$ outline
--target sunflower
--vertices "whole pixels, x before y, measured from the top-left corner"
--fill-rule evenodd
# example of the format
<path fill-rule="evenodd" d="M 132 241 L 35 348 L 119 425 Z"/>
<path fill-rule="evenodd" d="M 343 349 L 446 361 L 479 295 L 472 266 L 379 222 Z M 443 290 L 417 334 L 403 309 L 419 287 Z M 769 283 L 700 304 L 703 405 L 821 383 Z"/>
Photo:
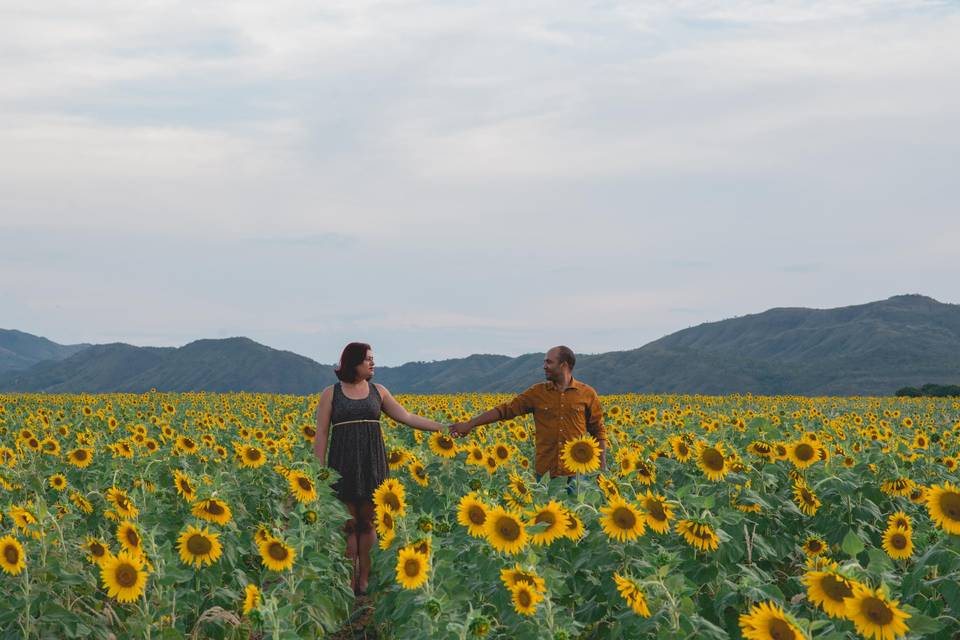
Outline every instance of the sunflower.
<path fill-rule="evenodd" d="M 408 460 L 408 455 L 406 451 L 400 447 L 396 449 L 391 449 L 387 455 L 387 463 L 390 470 L 398 470 L 407 464 Z"/>
<path fill-rule="evenodd" d="M 455 457 L 457 453 L 457 446 L 453 438 L 439 431 L 431 434 L 428 442 L 430 450 L 435 454 L 441 457 L 449 459 Z"/>
<path fill-rule="evenodd" d="M 180 435 L 176 438 L 174 450 L 189 454 L 193 454 L 197 452 L 199 446 L 195 440 L 187 436 Z"/>
<path fill-rule="evenodd" d="M 606 515 L 601 519 L 601 524 L 604 531 L 610 538 L 623 542 L 630 540 L 634 540 L 645 533 L 645 519 L 641 510 L 637 507 L 620 498 L 615 498 L 609 502 L 607 506 L 601 508 L 601 512 Z"/>
<path fill-rule="evenodd" d="M 116 538 L 123 548 L 132 554 L 139 555 L 143 554 L 142 538 L 136 525 L 129 521 L 123 521 L 118 526 L 116 532 Z"/>
<path fill-rule="evenodd" d="M 116 557 L 112 556 L 103 560 L 101 564 L 101 579 L 110 597 L 115 597 L 120 603 L 131 602 L 143 595 L 147 580 L 147 573 L 143 570 L 144 564 L 143 558 L 139 554 L 126 551 L 121 551 Z"/>
<path fill-rule="evenodd" d="M 822 447 L 819 442 L 804 439 L 791 443 L 788 447 L 788 458 L 793 465 L 799 469 L 804 469 L 819 461 L 821 458 Z"/>
<path fill-rule="evenodd" d="M 943 485 L 934 485 L 927 489 L 925 497 L 927 507 L 930 517 L 940 528 L 953 535 L 960 535 L 960 488 L 946 481 Z"/>
<path fill-rule="evenodd" d="M 239 461 L 241 467 L 246 468 L 255 469 L 260 467 L 267 462 L 267 458 L 263 451 L 259 448 L 251 445 L 242 445 L 238 452 Z"/>
<path fill-rule="evenodd" d="M 708 480 L 716 482 L 720 481 L 725 477 L 728 472 L 727 462 L 722 444 L 710 445 L 704 442 L 698 443 L 696 456 L 698 465 Z"/>
<path fill-rule="evenodd" d="M 616 482 L 608 478 L 601 472 L 597 477 L 597 483 L 607 501 L 620 497 L 620 492 L 619 487 Z"/>
<path fill-rule="evenodd" d="M 613 577 L 619 593 L 636 614 L 645 617 L 650 617 L 650 612 L 645 594 L 633 579 L 615 573 Z"/>
<path fill-rule="evenodd" d="M 204 564 L 211 565 L 219 559 L 222 553 L 222 547 L 218 539 L 220 534 L 210 532 L 205 526 L 202 530 L 192 525 L 182 532 L 177 541 L 181 561 L 186 565 L 194 564 L 198 569 Z"/>
<path fill-rule="evenodd" d="M 179 470 L 173 470 L 175 486 L 179 495 L 180 495 L 188 502 L 192 502 L 196 497 L 196 490 L 188 476 Z"/>
<path fill-rule="evenodd" d="M 899 601 L 889 601 L 882 590 L 874 590 L 865 585 L 855 584 L 852 588 L 853 593 L 846 601 L 846 618 L 852 621 L 861 635 L 878 640 L 893 640 L 898 637 L 905 635 L 909 629 L 904 620 L 912 616 L 898 607 Z"/>
<path fill-rule="evenodd" d="M 819 536 L 814 535 L 808 537 L 804 542 L 802 546 L 803 552 L 809 557 L 814 557 L 824 553 L 827 547 L 825 541 Z"/>
<path fill-rule="evenodd" d="M 489 542 L 496 550 L 509 554 L 517 553 L 527 544 L 528 536 L 523 521 L 516 512 L 506 510 L 501 507 L 494 507 L 488 512 L 484 528 L 486 536 Z"/>
<path fill-rule="evenodd" d="M 77 491 L 71 491 L 69 498 L 72 503 L 81 511 L 84 513 L 89 514 L 93 512 L 93 505 L 89 500 Z"/>
<path fill-rule="evenodd" d="M 261 556 L 262 564 L 269 569 L 276 571 L 281 571 L 289 569 L 293 566 L 296 554 L 295 550 L 280 539 L 271 537 L 259 543 L 258 547 Z"/>
<path fill-rule="evenodd" d="M 912 519 L 902 511 L 898 511 L 888 516 L 887 526 L 899 528 L 908 531 L 912 532 Z"/>
<path fill-rule="evenodd" d="M 685 463 L 692 457 L 693 451 L 685 439 L 680 436 L 672 436 L 669 440 L 669 442 L 673 456 L 678 462 Z"/>
<path fill-rule="evenodd" d="M 93 449 L 87 448 L 77 448 L 70 451 L 67 455 L 67 461 L 76 468 L 87 468 L 93 461 Z"/>
<path fill-rule="evenodd" d="M 902 476 L 892 480 L 886 481 L 881 484 L 881 491 L 887 495 L 905 497 L 909 496 L 916 484 L 912 479 Z"/>
<path fill-rule="evenodd" d="M 533 499 L 529 489 L 526 484 L 525 480 L 517 472 L 511 472 L 508 485 L 510 489 L 516 496 L 520 500 L 526 503 L 531 503 Z"/>
<path fill-rule="evenodd" d="M 567 525 L 564 536 L 571 540 L 578 541 L 585 533 L 585 526 L 579 517 L 571 509 L 564 508 L 567 518 Z"/>
<path fill-rule="evenodd" d="M 511 596 L 516 612 L 523 615 L 530 616 L 534 615 L 539 602 L 543 601 L 543 596 L 533 586 L 526 582 L 518 582 L 510 588 Z"/>
<path fill-rule="evenodd" d="M 228 504 L 222 500 L 215 498 L 211 498 L 198 501 L 192 505 L 191 512 L 193 515 L 204 520 L 218 524 L 223 525 L 229 522 L 232 518 L 232 513 Z"/>
<path fill-rule="evenodd" d="M 699 550 L 704 551 L 713 551 L 717 549 L 719 545 L 719 538 L 709 524 L 692 520 L 684 519 L 677 522 L 675 529 L 678 534 L 682 535 L 687 543 Z"/>
<path fill-rule="evenodd" d="M 782 608 L 773 602 L 762 602 L 751 607 L 749 613 L 740 615 L 739 624 L 745 640 L 801 640 L 805 637 L 796 625 L 788 619 Z"/>
<path fill-rule="evenodd" d="M 882 546 L 884 550 L 892 559 L 899 560 L 907 559 L 911 557 L 913 553 L 913 546 L 911 532 L 908 530 L 895 527 L 888 527 L 884 533 Z"/>
<path fill-rule="evenodd" d="M 254 584 L 251 583 L 246 585 L 245 589 L 245 593 L 242 611 L 243 615 L 247 615 L 255 609 L 256 609 L 262 604 L 262 595 L 260 589 Z"/>
<path fill-rule="evenodd" d="M 527 583 L 540 593 L 546 593 L 546 587 L 545 582 L 535 571 L 524 569 L 520 564 L 516 564 L 511 568 L 501 569 L 500 577 L 507 589 L 511 589 L 517 584 L 521 582 Z"/>
<path fill-rule="evenodd" d="M 425 487 L 429 485 L 429 477 L 423 464 L 419 460 L 415 460 L 408 465 L 408 470 L 413 480 L 420 486 Z"/>
<path fill-rule="evenodd" d="M 513 452 L 511 447 L 504 442 L 497 441 L 489 450 L 489 454 L 493 456 L 497 460 L 498 466 L 504 464 L 510 460 Z"/>
<path fill-rule="evenodd" d="M 663 495 L 657 494 L 647 490 L 645 494 L 639 497 L 639 502 L 644 512 L 644 517 L 646 525 L 652 530 L 657 533 L 663 534 L 668 532 L 670 527 L 669 521 L 674 517 L 673 511 Z"/>
<path fill-rule="evenodd" d="M 813 516 L 821 505 L 820 501 L 816 495 L 805 483 L 800 482 L 794 484 L 793 492 L 795 501 L 799 509 L 805 514 L 809 516 Z"/>
<path fill-rule="evenodd" d="M 0 538 L 0 567 L 5 572 L 11 575 L 17 575 L 21 573 L 26 566 L 24 550 L 20 542 L 14 536 L 8 535 Z"/>
<path fill-rule="evenodd" d="M 82 547 L 87 553 L 87 560 L 92 564 L 100 564 L 106 558 L 112 555 L 106 543 L 99 539 L 88 536 Z"/>
<path fill-rule="evenodd" d="M 536 545 L 548 545 L 557 539 L 563 536 L 566 529 L 566 516 L 561 505 L 555 501 L 551 500 L 545 505 L 534 507 L 531 513 L 531 519 L 528 524 L 532 527 L 544 523 L 548 524 L 546 528 L 538 533 L 531 533 L 530 538 L 532 543 Z"/>
<path fill-rule="evenodd" d="M 417 551 L 410 547 L 403 547 L 398 552 L 396 568 L 396 581 L 405 589 L 416 589 L 423 585 L 428 578 L 430 569 L 428 556 Z"/>
<path fill-rule="evenodd" d="M 392 478 L 386 478 L 375 491 L 373 495 L 374 504 L 382 508 L 391 510 L 396 516 L 404 516 L 406 511 L 405 492 L 404 486 L 399 480 Z"/>
<path fill-rule="evenodd" d="M 308 475 L 302 472 L 295 470 L 287 474 L 287 479 L 291 492 L 296 500 L 301 503 L 308 503 L 316 500 L 318 496 L 315 485 Z"/>
<path fill-rule="evenodd" d="M 827 615 L 834 618 L 844 618 L 846 614 L 846 599 L 852 597 L 854 581 L 840 574 L 837 569 L 837 562 L 832 562 L 821 570 L 809 571 L 801 578 L 801 582 L 807 587 L 807 596 L 810 601 L 822 608 Z"/>
<path fill-rule="evenodd" d="M 486 454 L 482 447 L 477 444 L 472 444 L 467 446 L 467 450 L 466 464 L 470 465 L 479 466 L 483 465 L 485 460 Z"/>
<path fill-rule="evenodd" d="M 474 491 L 462 497 L 459 503 L 458 510 L 458 522 L 463 526 L 467 528 L 469 534 L 476 538 L 482 538 L 485 534 L 485 528 L 484 526 L 488 516 L 489 507 L 481 501 Z"/>
<path fill-rule="evenodd" d="M 105 494 L 106 499 L 110 502 L 117 514 L 123 518 L 134 518 L 138 515 L 139 511 L 126 492 L 113 486 Z"/>
<path fill-rule="evenodd" d="M 561 459 L 565 468 L 574 473 L 589 473 L 597 470 L 600 465 L 600 449 L 598 441 L 590 435 L 566 441 L 563 446 Z"/>
<path fill-rule="evenodd" d="M 375 507 L 375 526 L 378 534 L 381 538 L 392 537 L 395 533 L 396 522 L 392 512 L 388 509 L 384 509 L 379 507 Z"/>
<path fill-rule="evenodd" d="M 58 491 L 64 491 L 67 487 L 67 480 L 65 476 L 60 473 L 56 473 L 48 478 L 48 483 L 50 487 Z"/>

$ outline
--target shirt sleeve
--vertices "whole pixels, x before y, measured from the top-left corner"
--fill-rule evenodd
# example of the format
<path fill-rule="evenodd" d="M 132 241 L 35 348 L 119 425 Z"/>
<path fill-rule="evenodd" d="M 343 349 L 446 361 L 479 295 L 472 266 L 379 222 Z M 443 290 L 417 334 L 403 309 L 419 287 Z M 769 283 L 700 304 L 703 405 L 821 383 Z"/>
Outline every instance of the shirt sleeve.
<path fill-rule="evenodd" d="M 499 415 L 499 420 L 507 420 L 517 416 L 527 414 L 532 412 L 535 406 L 534 399 L 534 395 L 536 387 L 532 386 L 517 396 L 511 401 L 497 406 L 496 409 Z"/>
<path fill-rule="evenodd" d="M 603 411 L 600 405 L 598 395 L 594 391 L 589 401 L 589 420 L 587 424 L 587 431 L 600 442 L 605 444 L 606 440 L 605 426 L 603 420 Z"/>

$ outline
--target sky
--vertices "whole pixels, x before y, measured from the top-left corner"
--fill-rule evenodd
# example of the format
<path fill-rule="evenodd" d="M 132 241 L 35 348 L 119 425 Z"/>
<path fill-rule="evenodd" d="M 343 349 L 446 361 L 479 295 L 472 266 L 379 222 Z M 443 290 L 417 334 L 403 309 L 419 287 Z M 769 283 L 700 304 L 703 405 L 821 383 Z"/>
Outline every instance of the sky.
<path fill-rule="evenodd" d="M 370 341 L 381 366 L 491 352 L 517 356 L 565 343 L 581 354 L 630 349 L 689 326 L 784 306 L 831 308 L 913 292 L 960 304 L 960 180 L 960 3 L 854 0 L 582 2 L 523 0 L 471 2 L 253 0 L 207 1 L 54 0 L 38 3 L 0 2 L 0 325 L 70 344 L 79 342 L 179 346 L 197 339 L 242 336 L 331 363 L 348 340 Z"/>

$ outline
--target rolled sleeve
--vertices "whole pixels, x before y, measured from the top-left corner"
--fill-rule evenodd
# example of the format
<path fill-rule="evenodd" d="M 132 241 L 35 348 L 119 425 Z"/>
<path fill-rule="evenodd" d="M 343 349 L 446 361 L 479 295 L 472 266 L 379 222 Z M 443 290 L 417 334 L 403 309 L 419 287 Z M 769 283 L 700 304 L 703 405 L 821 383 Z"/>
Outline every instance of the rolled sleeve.
<path fill-rule="evenodd" d="M 536 386 L 529 388 L 509 402 L 497 406 L 496 409 L 499 415 L 499 420 L 508 420 L 517 416 L 527 414 L 532 412 L 535 406 L 534 399 L 534 395 Z"/>

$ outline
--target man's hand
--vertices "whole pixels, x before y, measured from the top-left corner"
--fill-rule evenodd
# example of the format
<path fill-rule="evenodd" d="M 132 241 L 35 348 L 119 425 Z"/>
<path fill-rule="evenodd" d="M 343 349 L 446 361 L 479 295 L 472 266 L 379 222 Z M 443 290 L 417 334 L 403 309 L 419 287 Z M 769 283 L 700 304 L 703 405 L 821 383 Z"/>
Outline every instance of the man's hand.
<path fill-rule="evenodd" d="M 471 427 L 466 423 L 462 422 L 458 422 L 450 425 L 448 427 L 452 436 L 456 438 L 462 437 L 467 434 L 471 431 Z"/>

